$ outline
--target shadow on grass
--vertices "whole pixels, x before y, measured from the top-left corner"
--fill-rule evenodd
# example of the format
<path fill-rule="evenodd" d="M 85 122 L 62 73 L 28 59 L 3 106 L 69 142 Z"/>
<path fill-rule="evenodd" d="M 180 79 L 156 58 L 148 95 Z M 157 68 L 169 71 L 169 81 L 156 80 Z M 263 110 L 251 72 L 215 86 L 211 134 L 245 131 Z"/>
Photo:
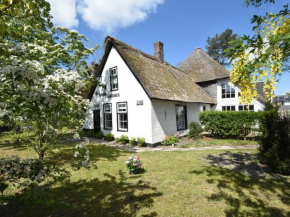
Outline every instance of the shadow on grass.
<path fill-rule="evenodd" d="M 95 163 L 101 159 L 105 159 L 108 161 L 116 161 L 118 157 L 122 156 L 126 156 L 126 152 L 123 150 L 118 149 L 104 145 L 94 144 L 89 144 L 91 145 L 87 146 L 90 152 L 90 164 L 95 168 L 97 168 L 97 165 Z M 60 149 L 60 151 L 58 152 L 50 151 L 47 157 L 50 160 L 58 162 L 62 164 L 70 164 L 73 168 L 77 168 L 77 165 L 75 164 L 76 160 L 73 156 L 77 149 L 75 148 L 76 144 L 80 144 L 78 142 L 74 142 L 76 143 L 65 144 L 55 147 Z"/>
<path fill-rule="evenodd" d="M 142 208 L 151 208 L 154 202 L 154 198 L 163 195 L 155 187 L 151 187 L 149 183 L 145 183 L 137 177 L 130 176 L 130 181 L 122 171 L 119 171 L 119 175 L 115 176 L 108 174 L 104 174 L 104 180 L 95 179 L 91 180 L 82 180 L 75 182 L 65 181 L 60 186 L 47 190 L 40 187 L 29 189 L 20 195 L 8 198 L 4 198 L 7 205 L 0 205 L 0 210 L 1 216 L 75 216 L 99 216 L 106 217 L 113 216 L 128 217 L 137 216 L 138 211 Z M 145 216 L 157 216 L 156 212 L 150 210 Z"/>
<path fill-rule="evenodd" d="M 290 216 L 290 212 L 289 209 L 279 207 L 275 207 L 275 204 L 280 203 L 282 207 L 290 207 L 290 183 L 287 179 L 277 175 L 269 174 L 257 163 L 253 162 L 253 158 L 257 157 L 253 154 L 245 153 L 234 153 L 226 152 L 221 154 L 207 156 L 207 160 L 211 166 L 205 166 L 203 169 L 190 171 L 190 173 L 195 175 L 206 174 L 207 178 L 206 182 L 216 185 L 218 192 L 208 196 L 208 201 L 224 201 L 230 207 L 224 210 L 226 216 Z"/>

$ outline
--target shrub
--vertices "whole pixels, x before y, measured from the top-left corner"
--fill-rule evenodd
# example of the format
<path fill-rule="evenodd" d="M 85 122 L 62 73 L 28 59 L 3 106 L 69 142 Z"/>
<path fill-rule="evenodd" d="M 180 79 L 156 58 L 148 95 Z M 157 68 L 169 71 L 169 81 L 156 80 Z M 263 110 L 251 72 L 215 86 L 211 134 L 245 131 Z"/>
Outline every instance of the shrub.
<path fill-rule="evenodd" d="M 94 130 L 90 129 L 85 133 L 87 135 L 85 136 L 91 137 L 95 137 L 95 133 Z"/>
<path fill-rule="evenodd" d="M 100 131 L 94 135 L 97 137 L 95 138 L 99 139 L 103 139 L 104 137 L 104 133 L 101 131 Z"/>
<path fill-rule="evenodd" d="M 137 138 L 138 146 L 142 147 L 143 145 L 144 147 L 145 142 L 145 138 L 141 137 L 139 137 Z"/>
<path fill-rule="evenodd" d="M 179 137 L 178 134 L 173 135 L 175 136 L 165 136 L 165 137 L 161 143 L 164 145 L 171 145 L 177 143 L 179 141 Z"/>
<path fill-rule="evenodd" d="M 191 122 L 189 125 L 189 130 L 188 137 L 195 139 L 197 139 L 201 137 L 201 132 L 202 134 L 203 130 L 201 126 L 198 122 Z"/>
<path fill-rule="evenodd" d="M 129 141 L 129 140 L 128 136 L 124 135 L 122 135 L 118 138 L 116 138 L 116 141 L 119 143 L 123 144 L 127 144 Z"/>
<path fill-rule="evenodd" d="M 237 137 L 241 136 L 245 138 L 251 131 L 259 122 L 263 116 L 264 112 L 259 112 L 237 111 L 226 111 L 228 112 L 220 111 L 207 111 L 199 114 L 200 122 L 205 125 L 205 130 L 210 132 L 213 136 L 226 137 Z"/>
<path fill-rule="evenodd" d="M 275 172 L 283 174 L 288 175 L 290 174 L 290 120 L 285 117 L 279 115 L 277 108 L 273 108 L 269 111 L 267 111 L 262 119 L 260 127 L 262 134 L 262 138 L 259 150 L 261 161 L 262 163 L 266 164 L 269 168 Z"/>
<path fill-rule="evenodd" d="M 104 137 L 105 142 L 106 141 L 113 141 L 114 139 L 114 134 L 110 133 L 108 134 Z"/>
<path fill-rule="evenodd" d="M 136 138 L 135 137 L 131 137 L 129 141 L 130 145 L 132 145 L 132 146 L 136 145 Z"/>

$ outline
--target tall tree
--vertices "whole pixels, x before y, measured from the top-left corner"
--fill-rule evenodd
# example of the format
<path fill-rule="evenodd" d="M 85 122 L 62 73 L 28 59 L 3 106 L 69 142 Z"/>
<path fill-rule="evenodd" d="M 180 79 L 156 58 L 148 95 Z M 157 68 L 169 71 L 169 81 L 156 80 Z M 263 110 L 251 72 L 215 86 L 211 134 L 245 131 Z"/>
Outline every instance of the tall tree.
<path fill-rule="evenodd" d="M 54 144 L 57 137 L 57 131 L 64 126 L 78 128 L 82 125 L 84 118 L 84 110 L 89 103 L 82 96 L 82 90 L 84 86 L 94 78 L 87 73 L 85 59 L 95 51 L 96 47 L 92 48 L 88 48 L 84 45 L 87 39 L 76 31 L 60 27 L 54 27 L 51 22 L 50 5 L 46 0 L 9 0 L 4 3 L 0 3 L 0 99 L 0 109 L 9 111 L 12 116 L 21 117 L 31 125 L 34 125 L 34 131 L 35 135 L 31 141 L 31 145 L 37 153 L 40 159 L 44 158 L 46 150 Z"/>
<path fill-rule="evenodd" d="M 257 97 L 256 84 L 261 81 L 264 82 L 264 90 L 266 97 L 270 100 L 273 94 L 277 80 L 277 76 L 281 74 L 283 69 L 286 70 L 290 70 L 286 63 L 289 61 L 290 53 L 290 12 L 287 5 L 285 5 L 283 10 L 276 14 L 271 13 L 267 13 L 263 16 L 254 15 L 251 21 L 254 25 L 253 30 L 255 35 L 251 36 L 243 36 L 234 41 L 227 51 L 228 56 L 231 57 L 232 64 L 231 77 L 231 82 L 241 87 L 240 98 L 241 103 L 250 103 L 253 98 Z M 262 3 L 269 2 L 274 3 L 274 0 L 246 0 L 245 2 L 247 6 L 252 5 L 256 7 L 260 6 Z"/>
<path fill-rule="evenodd" d="M 209 38 L 205 41 L 209 44 L 207 46 L 206 44 L 207 53 L 214 59 L 222 65 L 224 66 L 228 66 L 229 64 L 229 59 L 226 55 L 225 51 L 229 46 L 229 42 L 235 40 L 237 37 L 237 35 L 232 33 L 234 32 L 230 29 L 226 29 L 225 31 L 220 34 L 216 34 L 213 38 L 207 37 Z"/>

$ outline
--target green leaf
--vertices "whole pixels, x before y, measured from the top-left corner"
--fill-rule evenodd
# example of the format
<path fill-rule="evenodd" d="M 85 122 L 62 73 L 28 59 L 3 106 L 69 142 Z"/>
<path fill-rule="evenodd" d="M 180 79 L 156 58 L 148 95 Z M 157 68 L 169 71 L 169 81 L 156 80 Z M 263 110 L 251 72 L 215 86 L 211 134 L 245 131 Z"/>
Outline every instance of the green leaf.
<path fill-rule="evenodd" d="M 6 30 L 5 25 L 4 24 L 0 24 L 0 33 L 3 34 Z"/>

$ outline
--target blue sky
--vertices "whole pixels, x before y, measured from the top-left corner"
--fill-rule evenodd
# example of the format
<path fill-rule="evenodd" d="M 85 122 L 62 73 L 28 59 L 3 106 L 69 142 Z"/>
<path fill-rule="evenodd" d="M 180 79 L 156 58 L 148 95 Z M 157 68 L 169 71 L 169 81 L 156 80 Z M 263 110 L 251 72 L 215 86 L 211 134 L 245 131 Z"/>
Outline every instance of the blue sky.
<path fill-rule="evenodd" d="M 258 8 L 244 6 L 244 0 L 97 0 L 49 0 L 52 6 L 52 12 L 55 24 L 59 24 L 77 30 L 88 38 L 94 44 L 102 44 L 106 35 L 111 35 L 128 44 L 150 54 L 154 53 L 153 46 L 154 42 L 159 41 L 164 42 L 164 52 L 165 60 L 173 65 L 176 65 L 187 57 L 197 46 L 205 50 L 206 43 L 206 39 L 224 31 L 226 28 L 230 28 L 239 35 L 252 35 L 252 26 L 250 21 L 254 14 L 261 15 L 271 11 L 276 12 L 282 9 L 283 4 L 289 3 L 285 0 L 277 0 L 275 4 L 265 4 Z M 276 95 L 283 94 L 290 91 L 290 73 L 287 72 L 282 75 L 275 91 Z"/>

